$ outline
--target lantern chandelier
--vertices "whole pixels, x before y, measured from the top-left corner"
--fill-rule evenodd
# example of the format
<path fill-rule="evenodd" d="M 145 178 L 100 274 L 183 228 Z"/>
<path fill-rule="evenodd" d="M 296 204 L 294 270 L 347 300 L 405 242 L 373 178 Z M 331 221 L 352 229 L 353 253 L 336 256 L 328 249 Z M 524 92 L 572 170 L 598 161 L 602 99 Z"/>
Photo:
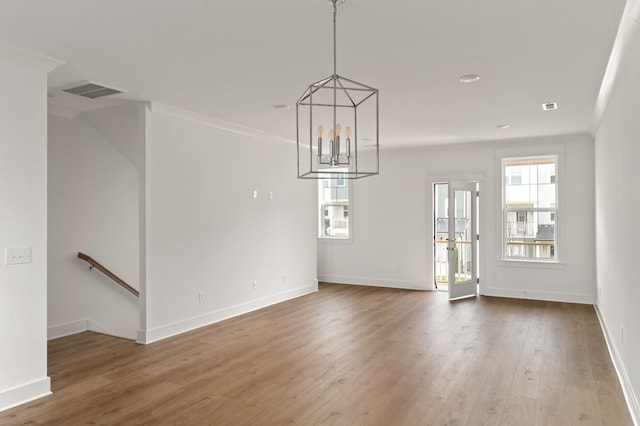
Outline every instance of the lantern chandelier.
<path fill-rule="evenodd" d="M 338 75 L 336 62 L 336 24 L 337 6 L 346 0 L 326 0 L 333 6 L 333 75 L 311 84 L 296 103 L 296 110 L 298 178 L 316 179 L 329 178 L 338 178 L 355 179 L 379 174 L 379 157 L 378 90 L 372 87 Z"/>

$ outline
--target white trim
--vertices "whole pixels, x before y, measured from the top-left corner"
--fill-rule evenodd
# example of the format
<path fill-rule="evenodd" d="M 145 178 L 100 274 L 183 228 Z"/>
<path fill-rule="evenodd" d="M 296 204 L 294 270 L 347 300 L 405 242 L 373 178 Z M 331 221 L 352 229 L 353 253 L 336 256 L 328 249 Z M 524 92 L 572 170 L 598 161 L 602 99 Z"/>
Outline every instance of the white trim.
<path fill-rule="evenodd" d="M 602 80 L 598 96 L 596 100 L 591 127 L 592 134 L 597 134 L 603 117 L 607 109 L 609 101 L 618 81 L 618 77 L 625 65 L 639 34 L 640 28 L 640 0 L 627 0 L 625 7 L 610 54 L 606 69 Z"/>
<path fill-rule="evenodd" d="M 565 155 L 565 144 L 576 139 L 564 139 L 561 137 L 555 137 L 559 142 L 555 142 L 538 144 L 528 144 L 523 146 L 519 145 L 507 146 L 496 148 L 495 154 L 498 161 L 498 167 L 501 167 L 501 159 L 506 158 L 543 157 L 548 157 L 554 155 L 560 157 Z M 496 176 L 501 176 L 501 173 Z"/>
<path fill-rule="evenodd" d="M 598 305 L 594 305 L 605 339 L 614 367 L 621 385 L 626 402 L 635 425 L 640 425 L 640 404 L 635 394 L 622 359 L 614 344 L 605 321 L 599 309 Z"/>
<path fill-rule="evenodd" d="M 212 117 L 164 104 L 156 102 L 147 102 L 147 109 L 153 113 L 162 113 L 200 124 L 215 128 L 220 129 L 250 137 L 275 142 L 295 144 L 295 141 L 280 137 L 272 134 L 235 123 L 226 121 Z"/>
<path fill-rule="evenodd" d="M 56 339 L 61 337 L 81 333 L 86 331 L 90 331 L 111 336 L 130 340 L 134 340 L 134 337 L 130 336 L 125 336 L 113 333 L 100 324 L 90 319 L 83 319 L 85 320 L 80 320 L 53 326 L 48 328 L 48 340 Z"/>
<path fill-rule="evenodd" d="M 400 289 L 415 290 L 430 291 L 432 290 L 427 283 L 422 282 L 399 280 L 383 279 L 368 277 L 361 277 L 337 275 L 321 275 L 318 277 L 319 281 L 336 284 L 357 285 L 375 287 L 380 287 Z"/>
<path fill-rule="evenodd" d="M 33 69 L 47 73 L 65 64 L 66 62 L 49 57 L 12 46 L 6 43 L 0 42 L 0 60 L 24 66 Z"/>
<path fill-rule="evenodd" d="M 88 320 L 85 319 L 57 325 L 52 326 L 48 327 L 48 340 L 51 340 L 66 336 L 80 333 L 88 330 Z"/>
<path fill-rule="evenodd" d="M 523 289 L 501 288 L 497 287 L 485 286 L 482 290 L 481 294 L 485 296 L 523 299 L 536 300 L 559 302 L 583 304 L 594 304 L 595 300 L 594 294 L 584 293 L 571 293 L 533 290 Z"/>
<path fill-rule="evenodd" d="M 314 293 L 318 288 L 316 280 L 312 285 L 282 292 L 277 294 L 235 305 L 202 315 L 149 330 L 139 330 L 137 334 L 137 342 L 143 344 L 148 344 L 173 336 L 187 332 L 205 326 L 260 309 L 288 300 Z"/>
<path fill-rule="evenodd" d="M 353 243 L 353 238 L 349 237 L 340 238 L 338 237 L 317 237 L 317 243 L 320 244 L 348 244 L 352 245 Z"/>
<path fill-rule="evenodd" d="M 530 268 L 537 269 L 566 269 L 568 263 L 559 261 L 531 260 L 522 259 L 514 258 L 509 259 L 503 259 L 496 261 L 496 265 L 502 267 Z"/>
<path fill-rule="evenodd" d="M 428 184 L 443 183 L 447 183 L 454 180 L 461 180 L 471 182 L 483 183 L 485 180 L 485 172 L 471 172 L 467 173 L 459 173 L 437 174 L 430 174 L 426 176 Z"/>
<path fill-rule="evenodd" d="M 0 392 L 0 411 L 8 410 L 9 409 L 52 394 L 51 389 L 51 382 L 50 377 L 47 376 L 39 380 Z"/>

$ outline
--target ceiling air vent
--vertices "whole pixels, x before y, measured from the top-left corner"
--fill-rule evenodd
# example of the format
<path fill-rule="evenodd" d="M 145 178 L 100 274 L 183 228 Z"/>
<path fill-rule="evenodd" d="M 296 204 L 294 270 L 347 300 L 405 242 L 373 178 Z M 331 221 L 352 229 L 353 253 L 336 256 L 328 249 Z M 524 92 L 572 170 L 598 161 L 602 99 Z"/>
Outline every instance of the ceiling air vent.
<path fill-rule="evenodd" d="M 543 103 L 542 106 L 543 110 L 547 111 L 552 110 L 557 110 L 558 108 L 558 103 L 556 102 L 546 102 L 548 103 Z"/>
<path fill-rule="evenodd" d="M 88 98 L 93 99 L 114 94 L 123 93 L 123 91 L 116 89 L 104 86 L 96 83 L 90 82 L 82 82 L 78 83 L 59 89 L 64 92 Z"/>

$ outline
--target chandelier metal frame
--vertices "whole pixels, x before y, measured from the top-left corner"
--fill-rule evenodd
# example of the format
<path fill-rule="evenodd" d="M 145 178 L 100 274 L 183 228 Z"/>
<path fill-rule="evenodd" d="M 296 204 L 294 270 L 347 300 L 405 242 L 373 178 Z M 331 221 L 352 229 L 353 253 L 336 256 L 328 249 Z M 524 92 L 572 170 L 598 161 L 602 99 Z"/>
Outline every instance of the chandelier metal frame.
<path fill-rule="evenodd" d="M 337 6 L 345 0 L 327 0 L 333 7 L 333 75 L 310 84 L 296 104 L 296 114 L 298 178 L 307 179 L 341 178 L 356 179 L 379 174 L 379 92 L 377 88 L 337 75 L 337 47 L 336 26 Z M 324 139 L 324 127 L 317 124 L 324 119 L 329 121 L 328 138 Z M 339 118 L 345 119 L 351 126 L 346 127 L 344 140 L 342 140 L 342 128 L 339 122 Z M 366 131 L 361 130 L 366 125 Z M 363 146 L 365 140 L 368 144 Z"/>

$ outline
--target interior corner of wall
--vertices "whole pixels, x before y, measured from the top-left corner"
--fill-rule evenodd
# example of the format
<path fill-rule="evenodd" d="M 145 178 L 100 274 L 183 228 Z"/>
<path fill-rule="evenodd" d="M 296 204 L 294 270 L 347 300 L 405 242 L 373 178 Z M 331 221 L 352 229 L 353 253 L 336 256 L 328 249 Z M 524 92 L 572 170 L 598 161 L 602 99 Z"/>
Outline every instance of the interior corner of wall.
<path fill-rule="evenodd" d="M 141 344 L 147 345 L 149 342 L 147 336 L 147 334 L 145 330 L 138 330 L 137 332 L 136 343 Z"/>
<path fill-rule="evenodd" d="M 592 125 L 590 131 L 596 137 L 601 122 L 606 112 L 611 95 L 615 88 L 619 75 L 625 64 L 637 39 L 640 29 L 640 0 L 629 0 L 619 26 L 601 84 L 595 105 Z"/>
<path fill-rule="evenodd" d="M 140 102 L 140 104 L 145 112 L 153 112 L 153 108 L 155 104 L 155 102 L 151 101 L 143 101 L 145 102 Z"/>

